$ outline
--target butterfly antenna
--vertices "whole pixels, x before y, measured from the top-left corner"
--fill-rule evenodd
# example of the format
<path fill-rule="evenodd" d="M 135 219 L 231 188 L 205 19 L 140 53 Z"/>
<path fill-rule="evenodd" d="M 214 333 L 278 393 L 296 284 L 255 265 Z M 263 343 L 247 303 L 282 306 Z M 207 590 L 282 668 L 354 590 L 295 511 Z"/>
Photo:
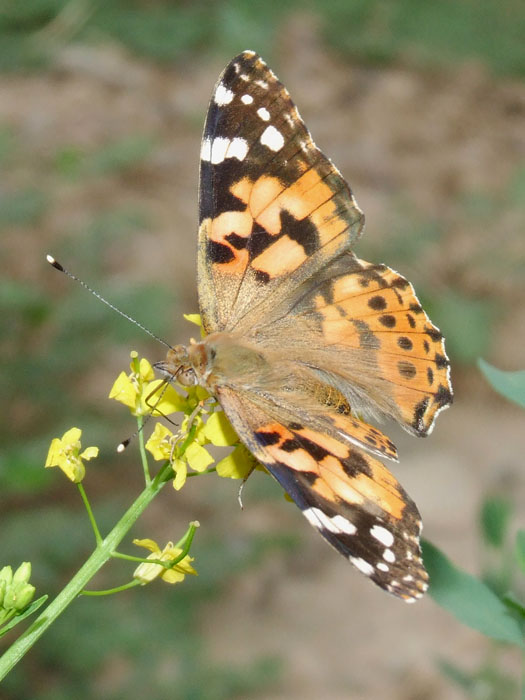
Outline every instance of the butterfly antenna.
<path fill-rule="evenodd" d="M 66 269 L 52 256 L 48 254 L 46 258 L 49 264 L 79 284 L 93 295 L 100 301 L 106 305 L 115 312 L 135 325 L 151 337 L 166 347 L 172 350 L 172 346 L 135 319 L 122 311 L 107 300 L 82 280 Z"/>

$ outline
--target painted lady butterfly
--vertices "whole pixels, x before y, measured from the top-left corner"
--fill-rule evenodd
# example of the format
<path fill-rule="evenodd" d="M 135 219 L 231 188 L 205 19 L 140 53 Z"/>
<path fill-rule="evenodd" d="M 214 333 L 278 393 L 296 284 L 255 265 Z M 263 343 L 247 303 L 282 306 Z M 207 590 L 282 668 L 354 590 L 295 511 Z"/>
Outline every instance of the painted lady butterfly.
<path fill-rule="evenodd" d="M 449 366 L 441 333 L 429 320 L 408 281 L 388 267 L 359 260 L 351 250 L 363 231 L 364 217 L 342 175 L 316 147 L 286 89 L 258 55 L 246 50 L 227 65 L 216 86 L 207 117 L 201 150 L 198 261 L 199 302 L 206 336 L 202 341 L 171 349 L 159 369 L 187 384 L 199 383 L 217 398 L 244 444 L 278 481 L 321 535 L 377 585 L 410 603 L 421 596 L 429 585 L 419 546 L 421 519 L 414 503 L 379 458 L 397 459 L 396 448 L 389 438 L 363 418 L 392 417 L 414 436 L 428 435 L 438 413 L 452 402 Z"/>

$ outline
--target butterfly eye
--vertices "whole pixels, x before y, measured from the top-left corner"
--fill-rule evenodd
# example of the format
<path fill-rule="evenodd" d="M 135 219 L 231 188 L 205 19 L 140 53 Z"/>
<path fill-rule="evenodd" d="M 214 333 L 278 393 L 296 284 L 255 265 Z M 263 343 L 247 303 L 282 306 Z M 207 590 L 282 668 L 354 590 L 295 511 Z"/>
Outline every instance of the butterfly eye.
<path fill-rule="evenodd" d="M 175 375 L 175 379 L 184 386 L 192 386 L 196 384 L 197 380 L 195 372 L 192 368 L 186 368 L 181 366 Z"/>

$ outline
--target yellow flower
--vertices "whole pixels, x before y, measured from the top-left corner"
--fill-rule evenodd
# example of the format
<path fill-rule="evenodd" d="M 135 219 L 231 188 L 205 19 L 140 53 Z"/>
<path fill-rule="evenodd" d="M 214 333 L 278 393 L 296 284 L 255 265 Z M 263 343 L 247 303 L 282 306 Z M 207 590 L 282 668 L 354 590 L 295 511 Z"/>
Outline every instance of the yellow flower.
<path fill-rule="evenodd" d="M 208 419 L 204 428 L 204 433 L 209 442 L 216 446 L 230 446 L 239 442 L 239 437 L 223 411 L 215 411 Z"/>
<path fill-rule="evenodd" d="M 53 439 L 50 446 L 45 465 L 46 468 L 57 466 L 63 471 L 70 480 L 76 483 L 82 481 L 85 475 L 85 469 L 82 460 L 90 460 L 98 455 L 99 450 L 98 447 L 88 447 L 82 453 L 80 439 L 82 432 L 79 428 L 71 428 L 60 438 Z"/>
<path fill-rule="evenodd" d="M 218 462 L 216 466 L 216 470 L 218 475 L 225 478 L 242 479 L 247 478 L 254 469 L 257 468 L 258 462 L 242 443 L 236 447 L 228 456 Z"/>
<path fill-rule="evenodd" d="M 197 575 L 197 573 L 189 563 L 195 560 L 187 554 L 184 558 L 168 570 L 159 564 L 149 564 L 144 562 L 139 565 L 134 573 L 134 578 L 138 579 L 143 586 L 160 576 L 166 582 L 172 584 L 182 582 L 187 574 Z M 161 550 L 157 543 L 150 539 L 136 539 L 132 542 L 139 546 L 144 547 L 152 552 L 146 559 L 160 560 L 168 563 L 176 560 L 182 552 L 182 549 L 174 546 L 172 542 L 168 542 L 166 546 Z"/>
<path fill-rule="evenodd" d="M 200 314 L 183 314 L 183 317 L 188 321 L 195 324 L 195 325 L 199 326 L 200 330 L 201 338 L 205 337 L 206 333 L 203 327 L 202 319 Z"/>
<path fill-rule="evenodd" d="M 162 423 L 157 423 L 153 432 L 145 446 L 148 451 L 153 455 L 154 459 L 158 461 L 171 460 L 174 452 L 176 436 L 166 427 Z"/>
<path fill-rule="evenodd" d="M 154 415 L 168 415 L 172 413 L 181 411 L 188 412 L 188 405 L 187 400 L 177 392 L 174 388 L 161 379 L 155 379 L 154 371 L 150 363 L 143 357 L 139 362 L 137 354 L 134 350 L 131 354 L 132 360 L 130 364 L 131 374 L 121 372 L 111 389 L 109 397 L 118 401 L 129 407 L 133 415 L 142 416 L 153 412 Z"/>

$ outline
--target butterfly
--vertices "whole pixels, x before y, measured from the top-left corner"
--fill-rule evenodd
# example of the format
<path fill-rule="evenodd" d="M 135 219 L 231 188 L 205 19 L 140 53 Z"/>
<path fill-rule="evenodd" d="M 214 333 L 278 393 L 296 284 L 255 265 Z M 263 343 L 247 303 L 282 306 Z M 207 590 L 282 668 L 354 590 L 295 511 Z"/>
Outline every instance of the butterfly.
<path fill-rule="evenodd" d="M 205 338 L 188 346 L 175 346 L 158 366 L 166 374 L 187 385 L 200 384 L 215 396 L 245 446 L 281 485 L 309 521 L 331 545 L 380 587 L 410 603 L 421 597 L 429 585 L 418 542 L 422 525 L 416 505 L 381 460 L 398 460 L 393 441 L 367 421 L 389 417 L 415 436 L 429 435 L 438 413 L 453 401 L 443 337 L 422 309 L 411 284 L 393 269 L 358 259 L 352 249 L 363 231 L 364 217 L 342 175 L 315 145 L 287 90 L 257 54 L 246 50 L 230 62 L 218 80 L 209 107 L 202 141 L 200 171 L 198 257 L 198 293 Z"/>

